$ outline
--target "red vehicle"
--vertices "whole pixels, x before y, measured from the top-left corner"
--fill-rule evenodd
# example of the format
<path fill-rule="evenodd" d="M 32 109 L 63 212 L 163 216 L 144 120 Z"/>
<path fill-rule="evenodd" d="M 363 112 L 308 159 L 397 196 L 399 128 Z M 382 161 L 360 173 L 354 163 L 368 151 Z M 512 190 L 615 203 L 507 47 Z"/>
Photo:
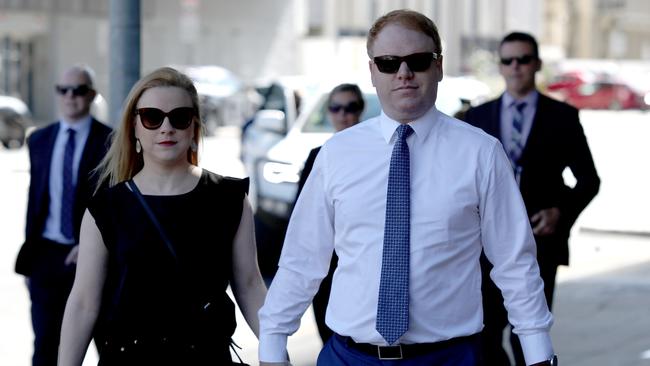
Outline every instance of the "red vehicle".
<path fill-rule="evenodd" d="M 625 109 L 640 109 L 645 110 L 650 107 L 650 92 L 644 93 L 636 90 L 623 82 L 614 80 L 606 77 L 600 78 L 589 78 L 585 75 L 579 72 L 570 72 L 561 75 L 553 82 L 548 85 L 548 89 L 550 94 L 574 106 L 579 109 L 612 109 L 616 110 Z"/>

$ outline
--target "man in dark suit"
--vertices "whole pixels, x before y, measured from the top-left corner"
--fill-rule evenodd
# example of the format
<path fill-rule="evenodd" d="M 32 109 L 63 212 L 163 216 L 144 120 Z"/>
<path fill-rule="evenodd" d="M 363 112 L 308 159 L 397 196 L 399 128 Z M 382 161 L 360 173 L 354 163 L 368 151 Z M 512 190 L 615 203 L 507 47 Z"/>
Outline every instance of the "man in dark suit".
<path fill-rule="evenodd" d="M 552 304 L 557 266 L 568 265 L 568 240 L 571 228 L 578 216 L 598 192 L 600 181 L 578 115 L 578 110 L 564 103 L 551 99 L 537 91 L 535 85 L 535 73 L 541 69 L 542 62 L 539 58 L 537 41 L 530 34 L 516 32 L 508 35 L 501 41 L 499 51 L 500 61 L 499 70 L 506 83 L 506 91 L 501 97 L 469 110 L 466 115 L 467 122 L 484 130 L 500 140 L 509 157 L 529 215 L 537 246 L 537 256 L 547 302 L 550 310 Z M 483 302 L 484 312 L 483 349 L 486 365 L 511 365 L 502 345 L 504 328 L 509 325 L 501 294 L 489 277 L 492 266 L 483 255 L 481 264 L 483 271 Z M 525 365 L 517 336 L 510 334 L 516 365 Z M 567 186 L 563 179 L 563 172 L 568 166 L 577 181 L 574 187 Z"/>
<path fill-rule="evenodd" d="M 80 225 L 82 216 L 95 189 L 96 177 L 93 171 L 106 153 L 111 129 L 90 116 L 91 104 L 96 95 L 94 87 L 92 70 L 84 66 L 73 66 L 64 72 L 56 88 L 60 120 L 34 132 L 28 139 L 30 158 L 30 181 L 26 225 L 26 238 L 16 261 L 16 272 L 25 276 L 32 304 L 31 312 L 33 328 L 35 336 L 34 343 L 33 365 L 56 365 L 61 322 L 67 298 L 73 283 L 77 257 Z"/>

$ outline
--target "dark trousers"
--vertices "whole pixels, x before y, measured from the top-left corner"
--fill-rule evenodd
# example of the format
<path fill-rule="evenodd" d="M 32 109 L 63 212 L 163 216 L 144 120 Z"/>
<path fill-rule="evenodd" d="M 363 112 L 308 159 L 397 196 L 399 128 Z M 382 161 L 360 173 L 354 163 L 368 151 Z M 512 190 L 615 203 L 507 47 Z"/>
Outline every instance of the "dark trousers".
<path fill-rule="evenodd" d="M 484 365 L 480 359 L 480 337 L 467 338 L 468 341 L 458 342 L 446 347 L 415 357 L 398 360 L 382 360 L 353 348 L 346 343 L 344 338 L 335 333 L 324 346 L 319 355 L 317 362 L 317 366 L 356 366 L 360 365 L 377 366 L 419 366 L 423 365 L 432 366 L 480 366 Z"/>
<path fill-rule="evenodd" d="M 28 288 L 30 293 L 32 323 L 34 334 L 34 352 L 32 360 L 33 366 L 56 366 L 57 358 L 61 327 L 65 305 L 73 283 L 76 266 L 72 265 L 67 266 L 63 263 L 73 246 L 58 244 L 45 239 L 35 244 L 33 270 L 29 278 Z"/>
<path fill-rule="evenodd" d="M 484 328 L 481 334 L 481 338 L 483 358 L 486 365 L 495 366 L 510 366 L 511 362 L 503 346 L 503 336 L 504 330 L 509 324 L 507 317 L 507 312 L 503 304 L 504 302 L 501 292 L 488 275 L 493 267 L 482 253 L 481 258 L 481 265 L 483 278 L 482 285 L 484 320 Z M 540 274 L 544 284 L 544 292 L 549 309 L 551 310 L 555 285 L 555 279 L 557 271 L 557 265 L 542 265 L 545 261 L 540 259 Z M 510 342 L 514 357 L 516 366 L 526 366 L 521 346 L 517 335 L 510 330 Z"/>
<path fill-rule="evenodd" d="M 338 260 L 338 256 L 334 253 L 330 264 L 330 268 L 328 273 L 321 283 L 320 287 L 313 300 L 313 308 L 318 331 L 324 345 L 332 335 L 333 331 L 326 325 L 325 320 L 326 310 L 328 305 L 332 284 L 333 274 L 337 266 Z"/>

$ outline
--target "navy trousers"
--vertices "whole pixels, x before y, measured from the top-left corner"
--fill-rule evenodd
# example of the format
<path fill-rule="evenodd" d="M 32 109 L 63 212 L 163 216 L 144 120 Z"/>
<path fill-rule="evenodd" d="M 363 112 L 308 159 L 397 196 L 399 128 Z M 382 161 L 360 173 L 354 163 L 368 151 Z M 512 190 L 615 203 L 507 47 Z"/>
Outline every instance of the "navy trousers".
<path fill-rule="evenodd" d="M 34 336 L 34 351 L 32 362 L 32 366 L 55 366 L 57 362 L 58 350 L 62 320 L 68 296 L 72 287 L 76 266 L 64 264 L 65 259 L 73 245 L 61 245 L 45 240 L 39 244 L 34 260 L 33 270 L 29 278 L 29 289 L 31 301 L 31 313 Z"/>
<path fill-rule="evenodd" d="M 345 342 L 343 337 L 335 334 L 329 340 L 321 351 L 318 358 L 317 366 L 410 366 L 481 366 L 483 365 L 480 359 L 480 337 L 472 337 L 465 342 L 456 343 L 448 347 L 436 350 L 424 355 L 400 360 L 380 360 L 376 357 L 365 353 L 351 347 Z"/>

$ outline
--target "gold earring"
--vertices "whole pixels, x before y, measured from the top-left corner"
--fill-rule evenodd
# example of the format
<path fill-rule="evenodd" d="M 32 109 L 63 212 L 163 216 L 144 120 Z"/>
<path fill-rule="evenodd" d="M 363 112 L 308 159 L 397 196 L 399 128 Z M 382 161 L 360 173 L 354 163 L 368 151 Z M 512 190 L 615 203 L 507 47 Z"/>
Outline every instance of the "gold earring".
<path fill-rule="evenodd" d="M 142 151 L 142 147 L 139 139 L 136 139 L 135 148 L 136 153 L 140 154 Z"/>

